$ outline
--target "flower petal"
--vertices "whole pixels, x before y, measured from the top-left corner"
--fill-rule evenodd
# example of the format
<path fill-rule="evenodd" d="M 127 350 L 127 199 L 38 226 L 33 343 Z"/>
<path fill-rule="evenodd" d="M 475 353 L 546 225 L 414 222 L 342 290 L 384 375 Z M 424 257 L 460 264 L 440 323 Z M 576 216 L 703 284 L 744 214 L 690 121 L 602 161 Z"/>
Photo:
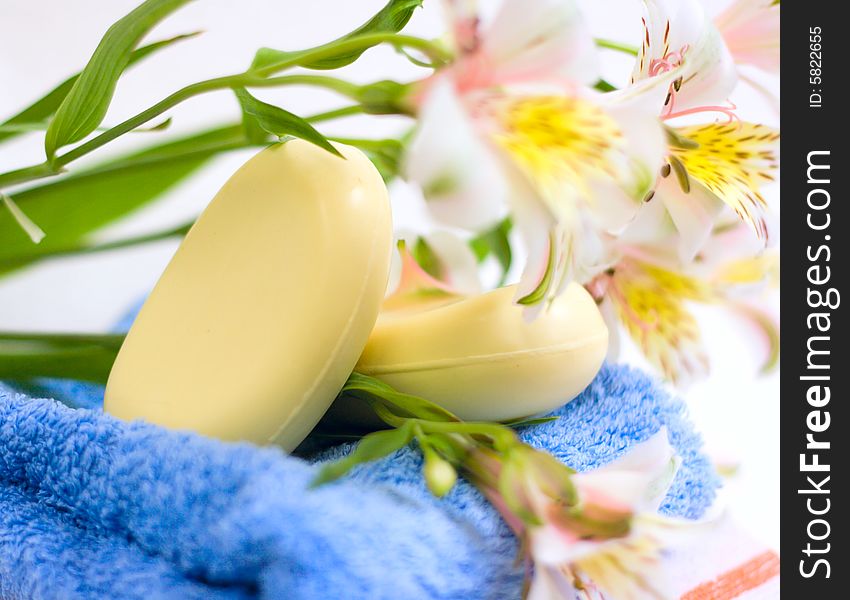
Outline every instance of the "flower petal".
<path fill-rule="evenodd" d="M 778 320 L 775 316 L 750 303 L 740 302 L 735 302 L 730 305 L 731 310 L 742 317 L 758 334 L 763 356 L 760 372 L 764 374 L 772 372 L 779 365 L 780 345 L 780 328 Z"/>
<path fill-rule="evenodd" d="M 662 600 L 676 597 L 667 583 L 661 562 L 662 553 L 670 544 L 664 525 L 651 520 L 636 519 L 632 533 L 626 538 L 606 541 L 584 551 L 580 557 L 572 563 L 572 569 L 582 583 L 598 591 L 600 598 L 608 598 L 622 600 Z"/>
<path fill-rule="evenodd" d="M 736 63 L 749 64 L 770 72 L 778 73 L 780 64 L 780 3 L 773 0 L 736 0 L 715 18 L 715 24 L 720 31 Z"/>
<path fill-rule="evenodd" d="M 409 249 L 406 241 L 402 239 L 397 244 L 399 266 L 397 275 L 391 275 L 391 279 L 398 279 L 393 291 L 386 296 L 382 306 L 382 310 L 402 310 L 412 307 L 420 307 L 424 304 L 437 306 L 455 301 L 461 297 L 459 293 L 444 282 L 437 279 L 423 269 L 414 258 Z"/>
<path fill-rule="evenodd" d="M 440 268 L 439 278 L 453 289 L 462 294 L 469 295 L 481 293 L 481 284 L 478 274 L 478 264 L 475 255 L 467 242 L 451 232 L 441 230 L 432 232 L 424 236 L 424 241 L 434 253 L 439 262 Z"/>
<path fill-rule="evenodd" d="M 716 220 L 724 205 L 723 201 L 702 186 L 693 185 L 686 193 L 672 176 L 660 180 L 654 197 L 664 205 L 677 232 L 677 243 L 680 260 L 684 263 L 690 263 L 707 241 L 714 227 Z"/>
<path fill-rule="evenodd" d="M 699 330 L 695 319 L 685 306 L 687 300 L 708 301 L 714 297 L 709 287 L 688 276 L 632 259 L 626 259 L 617 266 L 608 289 L 620 319 L 629 334 L 649 361 L 673 382 L 681 383 L 691 377 L 704 375 L 708 368 L 708 362 L 701 345 Z"/>
<path fill-rule="evenodd" d="M 500 165 L 490 150 L 480 138 L 455 92 L 449 79 L 443 78 L 432 83 L 422 105 L 419 127 L 404 159 L 403 171 L 406 179 L 420 184 L 428 202 L 429 211 L 442 223 L 475 231 L 485 230 L 503 219 L 506 211 L 507 187 Z"/>
<path fill-rule="evenodd" d="M 577 592 L 572 584 L 572 580 L 570 576 L 557 566 L 551 566 L 543 563 L 535 564 L 534 575 L 528 593 L 526 600 L 575 600 L 577 597 Z"/>
<path fill-rule="evenodd" d="M 663 427 L 647 440 L 636 445 L 620 458 L 593 471 L 578 474 L 574 478 L 576 484 L 581 489 L 587 485 L 606 490 L 612 494 L 623 494 L 623 501 L 629 501 L 635 512 L 656 512 L 664 499 L 681 463 L 669 441 L 667 429 Z M 618 489 L 618 477 L 632 485 L 639 481 L 640 487 L 630 499 L 625 496 L 626 488 Z"/>
<path fill-rule="evenodd" d="M 554 272 L 564 248 L 559 244 L 559 238 L 564 238 L 559 225 L 549 210 L 531 193 L 514 195 L 512 210 L 516 228 L 524 244 L 527 255 L 526 263 L 517 286 L 515 301 L 530 307 L 526 312 L 526 318 L 532 319 L 544 305 L 544 300 L 550 296 L 553 285 Z"/>
<path fill-rule="evenodd" d="M 768 205 L 758 190 L 763 184 L 774 180 L 774 173 L 778 167 L 776 149 L 779 133 L 769 127 L 747 123 L 736 123 L 722 124 L 713 124 L 676 128 L 680 135 L 697 143 L 697 148 L 672 148 L 671 152 L 681 163 L 687 171 L 687 176 L 700 184 L 728 205 L 747 223 L 754 229 L 760 239 L 767 243 L 768 230 L 765 214 Z"/>
<path fill-rule="evenodd" d="M 678 83 L 671 85 L 663 106 L 665 115 L 723 103 L 734 89 L 737 79 L 733 60 L 719 32 L 707 18 L 698 0 L 644 0 L 647 15 L 644 19 L 644 36 L 632 75 L 633 83 L 665 74 L 676 73 Z"/>
<path fill-rule="evenodd" d="M 507 0 L 502 2 L 499 11 L 483 36 L 482 52 L 492 71 L 492 81 L 502 84 L 549 81 L 565 81 L 580 84 L 594 82 L 599 75 L 594 41 L 575 2 L 571 0 Z"/>

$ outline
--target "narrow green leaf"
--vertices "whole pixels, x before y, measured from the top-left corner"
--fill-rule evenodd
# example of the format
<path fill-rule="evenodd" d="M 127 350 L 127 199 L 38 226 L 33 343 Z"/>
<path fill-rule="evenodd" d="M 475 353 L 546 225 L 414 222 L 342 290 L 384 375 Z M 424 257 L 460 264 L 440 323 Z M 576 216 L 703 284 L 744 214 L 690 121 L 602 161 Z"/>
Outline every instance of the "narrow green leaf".
<path fill-rule="evenodd" d="M 20 208 L 49 235 L 36 247 L 7 211 L 0 211 L 0 276 L 61 251 L 84 245 L 89 234 L 153 201 L 174 185 L 186 178 L 208 162 L 210 158 L 220 153 L 249 145 L 239 125 L 235 124 L 191 135 L 112 160 L 75 175 L 50 181 L 11 195 Z"/>
<path fill-rule="evenodd" d="M 329 46 L 336 43 L 359 36 L 377 33 L 395 33 L 399 31 L 407 24 L 416 8 L 421 6 L 423 0 L 390 0 L 381 10 L 365 23 L 350 33 L 322 46 Z M 317 48 L 303 51 L 282 51 L 269 48 L 261 48 L 256 54 L 251 69 L 258 69 L 279 62 L 292 59 Z M 299 65 L 307 68 L 324 70 L 340 68 L 354 62 L 368 48 L 363 48 L 357 51 L 342 53 L 332 57 Z"/>
<path fill-rule="evenodd" d="M 42 130 L 47 128 L 47 121 L 55 112 L 73 86 L 79 76 L 79 72 L 65 80 L 42 97 L 0 125 L 0 143 L 34 129 L 29 129 L 25 126 L 44 121 L 45 125 L 34 130 Z M 201 32 L 191 32 L 193 33 L 179 35 L 168 39 L 155 42 L 139 48 L 132 53 L 128 63 L 128 67 L 159 50 L 166 48 L 177 42 L 197 36 Z M 19 124 L 24 125 L 24 128 L 14 128 Z"/>
<path fill-rule="evenodd" d="M 86 335 L 60 334 L 0 333 L 0 380 L 24 380 L 36 377 L 51 377 L 70 378 L 104 384 L 125 335 Z"/>
<path fill-rule="evenodd" d="M 515 429 L 530 426 L 547 423 L 558 420 L 561 417 L 555 416 L 545 416 L 547 417 L 526 418 L 522 418 L 505 421 L 503 423 L 508 426 Z"/>
<path fill-rule="evenodd" d="M 255 119 L 260 128 L 279 137 L 290 136 L 296 137 L 314 144 L 337 156 L 342 157 L 338 150 L 320 133 L 304 119 L 279 107 L 258 100 L 244 89 L 236 89 L 235 92 L 245 114 Z"/>
<path fill-rule="evenodd" d="M 393 453 L 409 444 L 413 437 L 413 430 L 412 423 L 408 421 L 398 428 L 373 432 L 363 437 L 351 454 L 340 460 L 326 464 L 321 468 L 318 474 L 311 484 L 311 487 L 316 487 L 338 479 L 346 474 L 352 469 L 358 465 L 380 459 Z"/>
<path fill-rule="evenodd" d="M 192 0 L 147 0 L 109 28 L 86 66 L 80 74 L 56 111 L 45 138 L 45 149 L 48 160 L 52 160 L 58 148 L 82 139 L 94 130 L 102 122 L 114 94 L 118 79 L 130 62 L 134 50 L 142 38 L 161 20 Z"/>
<path fill-rule="evenodd" d="M 353 372 L 340 392 L 347 393 L 364 394 L 397 408 L 417 418 L 441 422 L 458 422 L 459 418 L 447 410 L 434 403 L 419 397 L 399 392 L 387 384 L 373 377 L 356 372 Z"/>
<path fill-rule="evenodd" d="M 341 138 L 334 137 L 330 140 L 356 147 L 365 153 L 378 170 L 386 183 L 397 177 L 400 170 L 401 159 L 404 151 L 404 146 L 398 139 L 369 140 L 363 139 Z"/>

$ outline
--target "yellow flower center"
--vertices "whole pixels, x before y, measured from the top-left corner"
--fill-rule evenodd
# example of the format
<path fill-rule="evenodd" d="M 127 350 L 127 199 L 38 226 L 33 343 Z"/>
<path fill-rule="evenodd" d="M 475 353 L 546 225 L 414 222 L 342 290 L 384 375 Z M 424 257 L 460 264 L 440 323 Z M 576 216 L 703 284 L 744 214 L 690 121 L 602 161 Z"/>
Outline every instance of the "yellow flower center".
<path fill-rule="evenodd" d="M 678 134 L 699 144 L 696 148 L 673 148 L 672 153 L 684 166 L 689 176 L 700 183 L 729 206 L 763 238 L 768 237 L 764 215 L 766 203 L 758 188 L 766 182 L 773 181 L 773 174 L 777 168 L 777 159 L 774 147 L 779 137 L 778 132 L 766 126 L 748 123 L 714 124 L 676 128 Z"/>
<path fill-rule="evenodd" d="M 496 108 L 499 130 L 494 136 L 496 143 L 503 148 L 549 203 L 556 203 L 570 192 L 588 198 L 588 180 L 601 175 L 614 176 L 613 168 L 609 157 L 611 150 L 623 146 L 622 135 L 616 122 L 597 106 L 581 99 L 557 96 L 535 96 L 501 101 Z"/>

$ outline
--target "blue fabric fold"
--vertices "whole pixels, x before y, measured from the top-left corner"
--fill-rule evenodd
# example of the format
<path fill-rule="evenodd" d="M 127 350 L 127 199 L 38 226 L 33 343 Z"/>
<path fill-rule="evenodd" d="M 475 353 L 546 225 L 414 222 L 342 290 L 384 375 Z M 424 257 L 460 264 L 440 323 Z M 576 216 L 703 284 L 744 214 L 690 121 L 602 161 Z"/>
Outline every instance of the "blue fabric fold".
<path fill-rule="evenodd" d="M 523 574 L 514 564 L 518 545 L 507 526 L 474 488 L 462 481 L 444 500 L 432 498 L 421 481 L 421 455 L 409 447 L 386 459 L 360 467 L 342 481 L 316 489 L 307 489 L 320 463 L 347 454 L 351 444 L 334 447 L 304 461 L 275 449 L 221 442 L 190 433 L 174 432 L 140 422 L 123 423 L 96 409 L 73 409 L 54 400 L 34 399 L 0 384 L 0 599 L 119 598 L 453 599 L 457 598 L 518 599 Z M 682 404 L 643 374 L 630 368 L 606 366 L 582 396 L 556 412 L 560 419 L 521 430 L 526 442 L 548 450 L 578 471 L 604 465 L 665 426 L 683 462 L 661 510 L 669 515 L 698 518 L 711 503 L 718 483 Z M 45 387 L 77 405 L 98 405 L 100 390 L 95 386 Z"/>

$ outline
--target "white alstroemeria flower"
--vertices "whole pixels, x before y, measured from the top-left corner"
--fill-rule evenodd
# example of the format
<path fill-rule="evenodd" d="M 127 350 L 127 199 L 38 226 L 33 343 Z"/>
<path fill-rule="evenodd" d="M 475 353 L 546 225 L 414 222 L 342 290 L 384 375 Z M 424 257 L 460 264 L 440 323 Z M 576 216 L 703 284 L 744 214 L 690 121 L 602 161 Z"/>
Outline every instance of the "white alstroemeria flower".
<path fill-rule="evenodd" d="M 644 35 L 632 75 L 632 83 L 658 78 L 659 84 L 668 87 L 661 116 L 668 118 L 709 110 L 725 112 L 730 109 L 722 106 L 737 83 L 737 75 L 733 59 L 718 30 L 706 15 L 699 0 L 644 0 L 647 15 L 643 18 Z M 669 85 L 666 80 L 673 73 L 675 77 Z"/>
<path fill-rule="evenodd" d="M 730 215 L 729 220 L 719 219 L 711 236 L 693 260 L 683 261 L 677 249 L 678 234 L 661 206 L 653 201 L 641 214 L 633 226 L 613 243 L 622 258 L 586 287 L 598 302 L 609 329 L 609 359 L 616 360 L 620 331 L 625 331 L 652 365 L 668 379 L 681 385 L 707 374 L 709 366 L 698 322 L 690 308 L 693 303 L 719 307 L 742 319 L 744 340 L 755 340 L 755 351 L 762 355 L 762 371 L 775 367 L 778 354 L 779 330 L 776 318 L 763 308 L 762 295 L 778 278 L 778 255 L 771 250 L 760 250 L 747 225 Z"/>
<path fill-rule="evenodd" d="M 771 73 L 778 73 L 780 65 L 780 4 L 778 0 L 734 0 L 725 10 L 715 17 L 714 22 L 721 33 L 736 63 L 740 65 L 751 65 Z"/>
<path fill-rule="evenodd" d="M 421 184 L 435 218 L 447 224 L 477 231 L 490 227 L 510 212 L 527 247 L 529 259 L 518 288 L 518 302 L 535 307 L 559 294 L 570 280 L 587 281 L 609 262 L 599 241 L 599 231 L 618 232 L 635 216 L 662 163 L 665 141 L 657 118 L 646 113 L 634 113 L 620 119 L 616 110 L 606 111 L 590 93 L 585 96 L 494 92 L 460 96 L 449 79 L 434 82 L 424 105 L 420 127 L 410 146 L 405 163 L 406 178 Z"/>
<path fill-rule="evenodd" d="M 671 129 L 671 140 L 667 161 L 661 171 L 650 202 L 646 203 L 621 237 L 630 243 L 652 243 L 660 237 L 674 237 L 671 242 L 678 250 L 680 260 L 684 263 L 691 262 L 706 243 L 724 211 L 732 212 L 756 234 L 761 248 L 773 240 L 771 233 L 772 216 L 759 189 L 774 180 L 778 165 L 777 149 L 779 137 L 778 131 L 762 125 L 740 122 L 682 126 Z"/>
<path fill-rule="evenodd" d="M 651 186 L 664 154 L 664 139 L 658 119 L 649 111 L 604 104 L 600 95 L 580 86 L 593 78 L 592 41 L 573 3 L 567 0 L 534 0 L 522 3 L 506 1 L 489 26 L 481 26 L 466 3 L 450 2 L 459 57 L 455 64 L 425 82 L 416 96 L 421 122 L 405 159 L 405 177 L 422 185 L 434 216 L 446 224 L 479 232 L 511 213 L 530 256 L 518 287 L 517 302 L 529 306 L 529 316 L 562 291 L 570 280 L 588 281 L 610 262 L 598 232 L 620 231 L 634 216 Z"/>
<path fill-rule="evenodd" d="M 660 117 L 668 122 L 679 117 L 703 113 L 718 113 L 726 116 L 730 122 L 669 128 L 670 147 L 667 161 L 655 190 L 656 199 L 666 208 L 666 216 L 679 233 L 678 247 L 682 261 L 691 261 L 708 238 L 714 223 L 726 205 L 751 227 L 763 243 L 767 243 L 766 204 L 758 188 L 772 179 L 777 166 L 776 153 L 777 132 L 764 126 L 738 122 L 732 105 L 727 100 L 737 80 L 735 62 L 723 38 L 696 0 L 644 0 L 646 9 L 644 38 L 633 73 L 634 91 L 625 90 L 623 95 L 648 95 L 653 79 L 659 79 L 659 85 L 668 88 Z M 738 20 L 733 13 L 726 21 L 734 24 Z"/>
<path fill-rule="evenodd" d="M 577 512 L 573 514 L 562 507 L 552 506 L 544 512 L 543 524 L 528 531 L 529 550 L 534 564 L 534 576 L 529 591 L 529 599 L 616 598 L 620 600 L 635 600 L 665 598 L 665 586 L 659 582 L 658 561 L 666 543 L 664 529 L 669 525 L 653 515 L 660 505 L 681 463 L 669 443 L 666 429 L 662 428 L 657 434 L 634 448 L 622 458 L 594 471 L 576 474 L 572 478 L 578 494 Z"/>

